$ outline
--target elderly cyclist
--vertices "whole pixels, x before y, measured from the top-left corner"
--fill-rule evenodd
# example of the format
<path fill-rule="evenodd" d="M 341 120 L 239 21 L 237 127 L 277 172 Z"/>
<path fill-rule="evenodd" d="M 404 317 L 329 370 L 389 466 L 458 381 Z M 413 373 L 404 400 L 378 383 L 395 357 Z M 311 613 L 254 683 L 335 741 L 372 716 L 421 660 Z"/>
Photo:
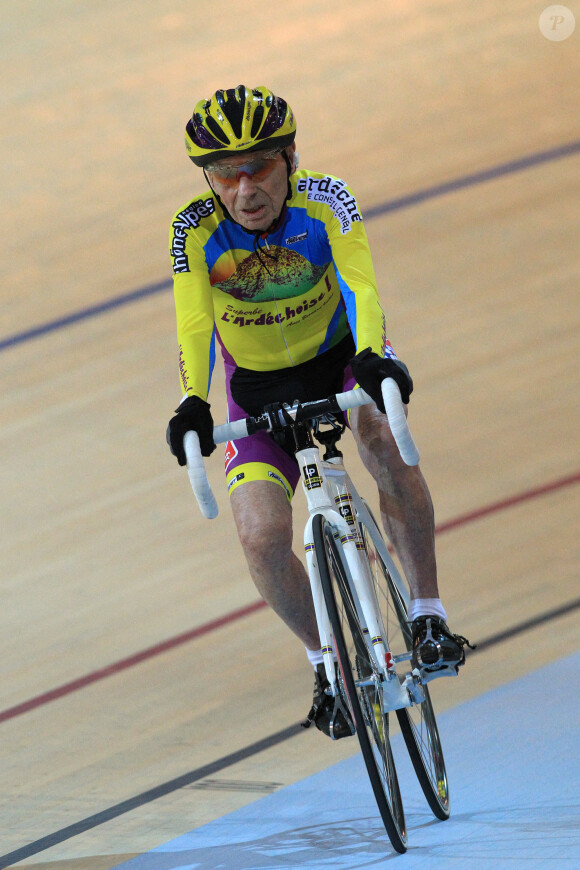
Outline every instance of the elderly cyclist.
<path fill-rule="evenodd" d="M 266 403 L 315 400 L 360 384 L 376 403 L 352 410 L 349 423 L 363 462 L 378 485 L 383 526 L 398 555 L 410 585 L 414 665 L 454 674 L 464 661 L 465 638 L 450 633 L 437 587 L 433 510 L 429 491 L 419 467 L 406 467 L 398 453 L 384 412 L 380 384 L 387 375 L 395 379 L 406 404 L 413 388 L 411 377 L 388 341 L 366 233 L 357 201 L 344 181 L 328 174 L 299 169 L 295 141 L 296 121 L 289 104 L 266 88 L 240 87 L 219 91 L 196 105 L 185 132 L 187 155 L 203 172 L 208 188 L 181 208 L 172 219 L 169 247 L 173 261 L 182 400 L 167 429 L 167 440 L 180 465 L 185 465 L 183 438 L 188 429 L 198 432 L 202 454 L 208 457 L 215 448 L 208 396 L 217 340 L 224 360 L 229 420 L 261 413 Z M 314 701 L 308 718 L 328 735 L 333 704 L 324 691 L 327 686 L 309 582 L 302 563 L 292 551 L 292 496 L 299 477 L 297 462 L 280 437 L 263 432 L 225 446 L 226 482 L 239 538 L 253 580 L 264 599 L 302 641 L 315 672 Z M 334 722 L 334 737 L 351 734 L 350 724 Z"/>

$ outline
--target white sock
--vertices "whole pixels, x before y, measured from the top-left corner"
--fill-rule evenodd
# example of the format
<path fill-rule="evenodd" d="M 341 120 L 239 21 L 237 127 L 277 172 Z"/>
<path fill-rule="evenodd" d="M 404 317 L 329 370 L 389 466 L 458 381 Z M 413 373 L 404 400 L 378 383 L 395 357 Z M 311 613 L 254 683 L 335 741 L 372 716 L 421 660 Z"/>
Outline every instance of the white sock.
<path fill-rule="evenodd" d="M 413 621 L 420 616 L 437 616 L 447 623 L 447 614 L 439 598 L 424 598 L 422 599 L 412 599 L 410 603 L 408 614 L 409 621 Z"/>
<path fill-rule="evenodd" d="M 324 660 L 323 657 L 322 649 L 316 650 L 311 650 L 305 647 L 307 656 L 314 669 L 316 669 L 317 664 L 322 664 Z"/>

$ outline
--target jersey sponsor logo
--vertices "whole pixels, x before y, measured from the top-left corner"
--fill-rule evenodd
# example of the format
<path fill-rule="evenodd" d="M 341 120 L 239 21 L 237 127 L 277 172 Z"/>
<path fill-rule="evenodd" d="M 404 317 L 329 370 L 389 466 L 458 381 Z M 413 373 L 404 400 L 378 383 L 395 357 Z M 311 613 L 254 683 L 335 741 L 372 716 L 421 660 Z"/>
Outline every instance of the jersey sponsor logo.
<path fill-rule="evenodd" d="M 183 351 L 183 347 L 180 343 L 179 350 L 179 371 L 184 393 L 187 393 L 189 386 L 188 377 L 185 362 Z"/>
<path fill-rule="evenodd" d="M 327 302 L 332 291 L 332 286 L 327 274 L 324 279 L 326 288 L 317 296 L 303 299 L 297 304 L 293 301 L 293 306 L 286 305 L 284 310 L 274 314 L 265 312 L 259 308 L 249 311 L 240 310 L 231 305 L 227 305 L 225 310 L 220 319 L 225 322 L 241 327 L 248 326 L 270 326 L 296 320 L 303 321 L 307 312 Z"/>
<path fill-rule="evenodd" d="M 225 461 L 225 469 L 227 470 L 228 466 L 235 458 L 239 452 L 234 442 L 228 441 L 225 447 L 224 457 Z"/>
<path fill-rule="evenodd" d="M 303 469 L 304 483 L 306 489 L 310 490 L 322 487 L 322 482 L 317 465 L 315 463 L 306 465 Z"/>
<path fill-rule="evenodd" d="M 382 329 L 381 344 L 382 354 L 383 358 L 398 359 L 393 347 L 390 341 L 387 337 L 386 332 L 386 322 L 385 317 L 383 312 L 382 317 Z"/>
<path fill-rule="evenodd" d="M 303 232 L 285 239 L 285 245 L 289 245 L 297 243 L 306 239 L 308 235 L 308 231 Z"/>
<path fill-rule="evenodd" d="M 215 204 L 212 198 L 204 200 L 197 200 L 189 205 L 177 215 L 172 225 L 173 229 L 173 238 L 170 253 L 173 258 L 173 269 L 175 273 L 189 272 L 188 258 L 185 252 L 187 230 L 199 227 L 201 219 L 210 216 L 215 210 Z"/>
<path fill-rule="evenodd" d="M 268 473 L 268 477 L 273 479 L 277 481 L 284 489 L 288 497 L 291 498 L 292 494 L 289 489 L 282 477 L 269 469 Z"/>
<path fill-rule="evenodd" d="M 339 221 L 341 226 L 341 235 L 347 233 L 351 228 L 353 222 L 362 220 L 356 200 L 348 190 L 344 181 L 326 175 L 322 179 L 310 177 L 299 179 L 296 188 L 298 193 L 307 191 L 307 200 L 326 203 Z"/>
<path fill-rule="evenodd" d="M 243 471 L 232 477 L 227 486 L 228 492 L 230 491 L 233 486 L 241 481 L 245 478 L 245 474 Z"/>

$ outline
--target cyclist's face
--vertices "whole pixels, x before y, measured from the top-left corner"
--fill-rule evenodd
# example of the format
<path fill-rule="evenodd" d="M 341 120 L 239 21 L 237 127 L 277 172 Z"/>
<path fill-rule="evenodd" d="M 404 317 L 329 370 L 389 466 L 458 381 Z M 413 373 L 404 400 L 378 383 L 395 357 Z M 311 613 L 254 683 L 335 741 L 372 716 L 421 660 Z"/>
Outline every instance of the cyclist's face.
<path fill-rule="evenodd" d="M 207 171 L 211 184 L 232 217 L 245 228 L 251 231 L 268 230 L 281 211 L 287 194 L 287 164 L 281 153 L 266 152 L 262 155 L 258 152 L 247 155 L 235 155 L 214 163 Z"/>

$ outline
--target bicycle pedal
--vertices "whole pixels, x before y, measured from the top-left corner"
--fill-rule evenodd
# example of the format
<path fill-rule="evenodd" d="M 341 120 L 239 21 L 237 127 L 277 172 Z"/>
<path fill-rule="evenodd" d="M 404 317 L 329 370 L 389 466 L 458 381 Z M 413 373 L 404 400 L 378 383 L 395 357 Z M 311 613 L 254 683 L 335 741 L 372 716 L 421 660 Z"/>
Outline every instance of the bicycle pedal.
<path fill-rule="evenodd" d="M 350 713 L 344 705 L 340 696 L 338 694 L 335 699 L 333 711 L 329 727 L 330 735 L 333 740 L 341 739 L 342 737 L 355 735 L 356 730 Z M 350 730 L 350 735 L 345 732 L 345 724 Z"/>
<path fill-rule="evenodd" d="M 413 675 L 418 675 L 421 683 L 424 684 L 429 682 L 436 678 L 443 677 L 454 677 L 458 676 L 458 669 L 454 666 L 445 666 L 440 668 L 433 670 L 415 668 L 412 672 Z"/>

